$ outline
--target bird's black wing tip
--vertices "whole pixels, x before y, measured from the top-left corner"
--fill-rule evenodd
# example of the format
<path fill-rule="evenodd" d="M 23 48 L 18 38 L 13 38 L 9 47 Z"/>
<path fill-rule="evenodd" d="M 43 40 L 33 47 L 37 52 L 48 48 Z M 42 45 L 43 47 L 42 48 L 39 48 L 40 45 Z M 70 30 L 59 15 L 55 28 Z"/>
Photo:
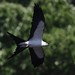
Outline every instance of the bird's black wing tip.
<path fill-rule="evenodd" d="M 39 6 L 39 3 L 35 3 L 34 6 L 35 4 L 34 8 L 39 8 L 40 4 Z"/>
<path fill-rule="evenodd" d="M 39 64 L 33 64 L 33 66 L 34 68 L 41 67 L 43 63 Z"/>

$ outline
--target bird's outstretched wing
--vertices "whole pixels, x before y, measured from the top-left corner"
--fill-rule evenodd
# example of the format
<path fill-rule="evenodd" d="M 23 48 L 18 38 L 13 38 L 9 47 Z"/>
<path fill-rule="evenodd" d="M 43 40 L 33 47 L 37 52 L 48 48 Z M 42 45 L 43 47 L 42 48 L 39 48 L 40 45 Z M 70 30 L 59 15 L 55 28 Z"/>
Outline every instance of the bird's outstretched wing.
<path fill-rule="evenodd" d="M 31 26 L 30 36 L 28 40 L 33 39 L 42 39 L 43 32 L 45 24 L 45 22 L 44 15 L 42 10 L 38 4 L 35 4 L 34 8 L 34 12 L 32 22 L 32 28 Z"/>
<path fill-rule="evenodd" d="M 44 53 L 42 47 L 29 47 L 30 54 L 31 56 L 31 60 L 34 67 L 36 67 L 43 63 L 44 59 Z"/>

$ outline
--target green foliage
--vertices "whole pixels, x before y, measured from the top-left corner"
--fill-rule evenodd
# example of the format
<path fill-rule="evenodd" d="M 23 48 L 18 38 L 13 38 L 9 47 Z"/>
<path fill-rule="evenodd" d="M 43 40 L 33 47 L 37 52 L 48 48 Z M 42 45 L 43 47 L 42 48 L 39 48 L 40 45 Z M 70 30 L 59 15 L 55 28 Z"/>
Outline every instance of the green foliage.
<path fill-rule="evenodd" d="M 15 46 L 12 47 L 11 45 L 13 45 L 10 43 L 13 43 L 14 46 L 14 42 L 12 41 L 9 40 L 11 39 L 7 36 L 6 32 L 8 31 L 12 33 L 17 36 L 20 36 L 22 38 L 27 39 L 27 37 L 29 34 L 30 25 L 31 21 L 31 14 L 33 13 L 29 13 L 33 11 L 29 8 L 31 7 L 25 8 L 20 5 L 18 5 L 11 3 L 12 4 L 8 3 L 1 3 L 0 6 L 0 52 L 1 58 L 0 56 L 1 61 L 0 59 L 0 64 L 2 67 L 5 62 L 5 58 L 6 60 L 8 56 L 7 57 L 8 53 L 10 55 L 12 50 L 16 49 L 15 48 Z M 15 63 L 15 61 L 10 68 L 10 64 L 8 68 L 8 65 L 5 67 L 0 68 L 2 71 L 2 75 L 6 75 L 4 74 L 8 75 L 8 71 L 9 73 L 9 75 L 13 73 L 14 71 L 12 67 Z M 25 54 L 25 57 L 28 57 L 26 55 L 28 54 Z"/>
<path fill-rule="evenodd" d="M 0 2 L 7 2 L 20 4 L 26 7 L 30 4 L 31 0 L 0 0 Z"/>
<path fill-rule="evenodd" d="M 10 2 L 22 4 L 22 5 L 27 7 L 30 3 L 32 1 L 30 0 L 6 0 L 4 1 Z"/>
<path fill-rule="evenodd" d="M 53 0 L 52 2 L 52 0 L 48 1 L 50 0 L 47 1 L 42 4 L 43 6 L 42 7 L 44 11 L 45 15 L 45 18 L 48 25 L 46 26 L 50 26 L 46 28 L 51 28 L 46 30 L 50 31 L 50 29 L 54 28 L 52 27 L 64 28 L 71 24 L 72 25 L 74 25 L 75 24 L 74 17 L 75 14 L 73 10 L 72 9 L 72 8 L 69 4 L 69 2 L 68 4 L 66 0 L 59 0 L 61 1 L 57 0 Z"/>
<path fill-rule="evenodd" d="M 71 5 L 66 1 L 68 0 L 37 0 L 39 1 L 33 0 L 29 6 L 28 7 L 24 7 L 19 4 L 7 3 L 5 2 L 0 4 L 0 75 L 34 75 L 67 75 L 71 75 L 75 74 L 75 70 L 74 72 L 75 66 L 75 7 Z M 13 41 L 10 41 L 10 39 L 6 33 L 8 31 L 12 33 L 17 36 L 21 36 L 20 37 L 25 39 L 26 41 L 28 37 L 31 25 L 33 11 L 32 11 L 34 3 L 34 2 L 37 3 L 38 1 L 44 13 L 45 18 L 46 22 L 46 28 L 44 34 L 43 39 L 49 43 L 49 46 L 45 47 L 44 48 L 45 56 L 45 61 L 43 65 L 38 67 L 39 68 L 34 68 L 31 63 L 31 62 L 28 49 L 27 49 L 16 57 L 6 63 L 6 61 L 7 57 L 11 55 L 14 51 L 15 47 L 15 45 Z"/>

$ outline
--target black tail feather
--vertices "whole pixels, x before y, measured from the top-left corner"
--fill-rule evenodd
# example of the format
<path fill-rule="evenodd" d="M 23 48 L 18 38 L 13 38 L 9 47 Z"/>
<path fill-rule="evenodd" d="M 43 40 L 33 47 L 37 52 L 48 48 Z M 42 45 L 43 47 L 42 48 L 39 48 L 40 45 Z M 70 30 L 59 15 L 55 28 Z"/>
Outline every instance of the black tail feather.
<path fill-rule="evenodd" d="M 22 47 L 19 47 L 19 46 L 15 49 L 17 50 L 13 53 L 15 54 L 13 54 L 9 57 L 7 58 L 10 59 L 14 57 L 24 50 L 26 48 Z"/>
<path fill-rule="evenodd" d="M 17 45 L 22 42 L 24 42 L 26 41 L 22 39 L 16 36 L 15 36 L 12 34 L 8 32 L 7 32 L 13 40 L 14 40 Z"/>

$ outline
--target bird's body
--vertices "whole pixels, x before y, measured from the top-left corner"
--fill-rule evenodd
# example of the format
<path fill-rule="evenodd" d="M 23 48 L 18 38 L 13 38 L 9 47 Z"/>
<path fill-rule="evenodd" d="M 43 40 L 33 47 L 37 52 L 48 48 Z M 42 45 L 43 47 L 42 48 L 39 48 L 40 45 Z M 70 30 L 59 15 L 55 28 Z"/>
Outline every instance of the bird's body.
<path fill-rule="evenodd" d="M 42 40 L 28 40 L 30 41 L 23 42 L 19 44 L 21 47 L 36 47 L 43 46 L 47 46 L 49 44 Z"/>
<path fill-rule="evenodd" d="M 19 53 L 23 51 L 25 48 L 29 48 L 30 53 L 31 57 L 31 60 L 34 67 L 36 67 L 43 63 L 44 59 L 44 53 L 42 47 L 42 46 L 46 46 L 49 44 L 47 43 L 42 40 L 43 32 L 45 27 L 45 23 L 44 16 L 42 10 L 39 6 L 38 4 L 35 4 L 34 8 L 34 12 L 32 21 L 32 25 L 30 33 L 30 35 L 27 41 L 23 40 L 24 39 L 19 38 L 8 32 L 8 33 L 13 39 L 16 43 L 17 47 L 16 50 L 12 56 L 8 58 L 11 58 L 15 56 Z"/>

